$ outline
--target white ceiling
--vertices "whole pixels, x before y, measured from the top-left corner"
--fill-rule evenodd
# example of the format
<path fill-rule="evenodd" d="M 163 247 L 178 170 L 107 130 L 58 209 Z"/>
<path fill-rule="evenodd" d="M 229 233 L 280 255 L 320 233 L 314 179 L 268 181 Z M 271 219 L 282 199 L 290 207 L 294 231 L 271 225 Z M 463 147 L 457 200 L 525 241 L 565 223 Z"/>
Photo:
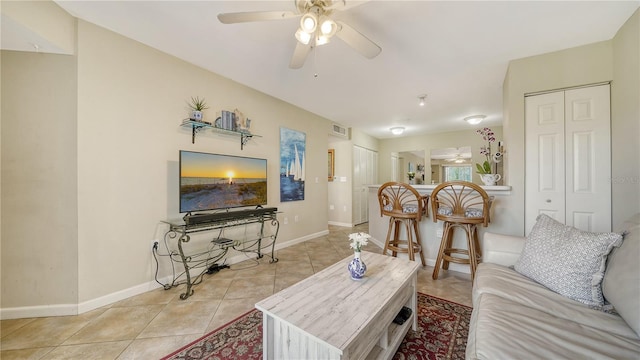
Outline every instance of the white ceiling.
<path fill-rule="evenodd" d="M 355 28 L 382 47 L 382 54 L 371 60 L 364 58 L 338 39 L 313 50 L 302 69 L 290 70 L 288 64 L 295 45 L 294 33 L 298 25 L 298 19 L 224 25 L 216 19 L 218 13 L 252 11 L 295 10 L 294 1 L 55 1 L 72 15 L 131 38 L 346 126 L 356 128 L 376 138 L 391 138 L 389 127 L 406 126 L 405 136 L 470 128 L 462 119 L 473 114 L 487 114 L 484 124 L 494 125 L 502 123 L 502 85 L 508 61 L 610 39 L 640 5 L 640 1 L 371 1 L 333 15 Z M 426 106 L 420 108 L 418 96 L 427 93 Z"/>

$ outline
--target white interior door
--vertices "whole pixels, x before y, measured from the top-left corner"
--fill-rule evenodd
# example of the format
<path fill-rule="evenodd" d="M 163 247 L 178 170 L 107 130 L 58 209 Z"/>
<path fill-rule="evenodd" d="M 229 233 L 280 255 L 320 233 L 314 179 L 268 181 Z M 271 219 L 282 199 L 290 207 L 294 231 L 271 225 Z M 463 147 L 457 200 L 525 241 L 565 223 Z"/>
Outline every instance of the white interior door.
<path fill-rule="evenodd" d="M 526 154 L 525 161 L 525 187 L 526 191 L 525 208 L 526 217 L 525 222 L 525 233 L 528 234 L 535 223 L 537 216 L 542 213 L 546 214 L 560 222 L 565 223 L 565 179 L 564 170 L 565 166 L 564 153 L 564 94 L 560 92 L 540 95 L 526 98 L 525 103 L 526 108 L 525 113 Z"/>
<path fill-rule="evenodd" d="M 611 187 L 609 179 L 611 172 L 609 84 L 533 96 L 525 98 L 525 176 L 525 234 L 529 233 L 538 215 L 544 213 L 563 223 L 587 231 L 611 231 Z"/>
<path fill-rule="evenodd" d="M 609 85 L 597 86 L 566 91 L 565 98 L 565 135 L 567 159 L 566 170 L 566 224 L 586 231 L 611 232 L 611 145 L 610 122 L 610 102 Z"/>
<path fill-rule="evenodd" d="M 399 178 L 399 164 L 398 155 L 394 153 L 392 153 L 391 158 L 391 181 L 393 181 L 397 182 Z"/>
<path fill-rule="evenodd" d="M 353 166 L 354 170 L 353 177 L 353 190 L 352 194 L 353 198 L 352 213 L 353 224 L 355 225 L 368 222 L 368 212 L 369 208 L 368 201 L 368 185 L 377 183 L 378 172 L 377 168 L 378 158 L 378 153 L 358 146 L 353 146 Z"/>

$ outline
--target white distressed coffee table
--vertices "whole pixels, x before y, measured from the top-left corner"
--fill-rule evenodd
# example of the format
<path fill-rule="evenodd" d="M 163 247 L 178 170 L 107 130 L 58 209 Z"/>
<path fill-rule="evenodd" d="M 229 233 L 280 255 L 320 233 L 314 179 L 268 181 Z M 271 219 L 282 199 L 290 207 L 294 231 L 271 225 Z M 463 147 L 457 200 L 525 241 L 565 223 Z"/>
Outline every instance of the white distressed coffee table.
<path fill-rule="evenodd" d="M 347 266 L 353 256 L 348 257 L 308 278 L 257 303 L 255 307 L 263 313 L 263 359 L 390 359 L 395 353 L 410 327 L 416 330 L 416 287 L 418 263 L 404 259 L 362 251 L 362 260 L 367 264 L 367 273 L 361 281 L 351 280 Z M 396 325 L 393 320 L 404 305 L 412 309 L 412 316 L 402 325 Z"/>

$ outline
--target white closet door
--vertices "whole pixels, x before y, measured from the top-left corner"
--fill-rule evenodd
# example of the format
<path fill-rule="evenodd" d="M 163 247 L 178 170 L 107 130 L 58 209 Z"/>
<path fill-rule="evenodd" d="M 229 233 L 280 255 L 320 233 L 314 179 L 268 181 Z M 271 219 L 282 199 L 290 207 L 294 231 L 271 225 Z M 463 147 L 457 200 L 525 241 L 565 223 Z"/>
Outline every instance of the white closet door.
<path fill-rule="evenodd" d="M 391 159 L 391 177 L 390 181 L 398 181 L 399 177 L 399 160 L 397 154 L 393 153 L 392 152 Z"/>
<path fill-rule="evenodd" d="M 363 218 L 362 209 L 362 203 L 363 199 L 362 188 L 363 181 L 366 176 L 366 163 L 364 149 L 357 146 L 353 146 L 353 172 L 352 195 L 352 223 L 355 225 L 361 223 Z"/>
<path fill-rule="evenodd" d="M 352 221 L 354 225 L 368 222 L 368 209 L 368 185 L 377 183 L 378 172 L 378 153 L 358 146 L 353 146 L 353 172 L 352 213 Z"/>
<path fill-rule="evenodd" d="M 535 223 L 537 215 L 544 213 L 563 223 L 583 230 L 604 232 L 611 231 L 611 168 L 610 107 L 609 84 L 527 97 L 525 101 L 525 162 L 525 233 L 528 234 Z"/>
<path fill-rule="evenodd" d="M 564 148 L 564 94 L 560 92 L 540 95 L 525 98 L 525 116 L 526 120 L 525 129 L 526 138 L 525 177 L 526 198 L 525 203 L 525 234 L 528 234 L 535 223 L 537 216 L 542 213 L 546 214 L 560 222 L 565 223 L 565 178 L 564 171 L 565 167 Z"/>
<path fill-rule="evenodd" d="M 611 231 L 611 145 L 610 122 L 610 102 L 609 85 L 599 86 L 566 91 L 565 98 L 565 123 L 567 163 L 566 168 L 566 224 L 583 230 L 603 232 Z"/>

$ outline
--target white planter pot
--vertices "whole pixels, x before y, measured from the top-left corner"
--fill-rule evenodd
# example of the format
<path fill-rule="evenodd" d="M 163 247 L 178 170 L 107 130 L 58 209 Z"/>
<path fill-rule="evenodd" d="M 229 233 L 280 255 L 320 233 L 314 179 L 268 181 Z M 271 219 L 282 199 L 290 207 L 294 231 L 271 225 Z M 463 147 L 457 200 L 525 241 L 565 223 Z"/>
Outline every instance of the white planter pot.
<path fill-rule="evenodd" d="M 202 121 L 203 117 L 203 115 L 202 111 L 194 110 L 193 110 L 190 118 L 191 120 Z"/>
<path fill-rule="evenodd" d="M 496 185 L 497 182 L 501 179 L 501 175 L 499 174 L 479 174 L 483 183 L 487 186 L 491 186 Z"/>

